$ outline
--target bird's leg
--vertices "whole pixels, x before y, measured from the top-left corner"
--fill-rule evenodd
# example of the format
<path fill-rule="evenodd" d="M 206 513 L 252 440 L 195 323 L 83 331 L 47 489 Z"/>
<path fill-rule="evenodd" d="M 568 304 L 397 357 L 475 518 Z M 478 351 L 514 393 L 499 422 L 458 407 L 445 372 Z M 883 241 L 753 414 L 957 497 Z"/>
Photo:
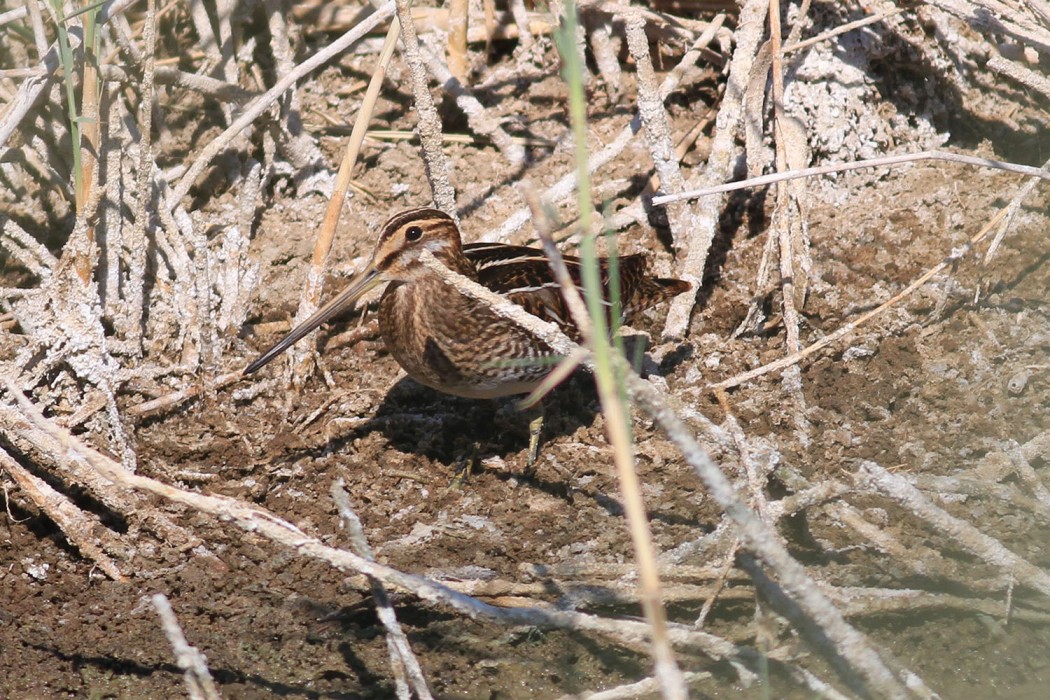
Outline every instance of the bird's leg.
<path fill-rule="evenodd" d="M 535 466 L 539 456 L 543 423 L 545 414 L 543 401 L 541 401 L 533 407 L 526 410 L 526 414 L 531 416 L 529 424 L 529 442 L 526 466 L 526 471 L 531 472 Z"/>
<path fill-rule="evenodd" d="M 470 452 L 459 460 L 457 460 L 461 466 L 458 466 L 448 488 L 461 489 L 470 479 L 473 473 L 477 463 L 479 448 L 479 442 L 473 439 Z"/>

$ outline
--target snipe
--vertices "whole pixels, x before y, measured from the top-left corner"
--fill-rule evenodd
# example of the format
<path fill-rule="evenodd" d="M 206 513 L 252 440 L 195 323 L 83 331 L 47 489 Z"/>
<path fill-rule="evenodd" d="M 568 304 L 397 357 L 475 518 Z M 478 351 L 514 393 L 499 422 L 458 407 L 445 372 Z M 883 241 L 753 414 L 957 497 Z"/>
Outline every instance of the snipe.
<path fill-rule="evenodd" d="M 463 244 L 456 223 L 443 211 L 419 207 L 396 214 L 383 226 L 368 264 L 345 289 L 248 366 L 244 374 L 255 372 L 290 346 L 381 283 L 389 283 L 381 299 L 378 314 L 380 330 L 388 350 L 411 378 L 438 391 L 469 398 L 492 398 L 529 392 L 552 368 L 549 348 L 521 327 L 493 313 L 488 307 L 446 284 L 418 260 L 422 250 L 429 250 L 441 263 L 518 304 L 536 316 L 556 323 L 572 338 L 578 335 L 542 250 L 527 247 L 485 243 Z M 627 321 L 639 311 L 690 289 L 686 281 L 649 277 L 645 254 L 619 256 L 621 307 Z M 579 260 L 565 255 L 565 263 L 579 285 Z M 608 280 L 607 260 L 600 259 L 603 284 Z"/>

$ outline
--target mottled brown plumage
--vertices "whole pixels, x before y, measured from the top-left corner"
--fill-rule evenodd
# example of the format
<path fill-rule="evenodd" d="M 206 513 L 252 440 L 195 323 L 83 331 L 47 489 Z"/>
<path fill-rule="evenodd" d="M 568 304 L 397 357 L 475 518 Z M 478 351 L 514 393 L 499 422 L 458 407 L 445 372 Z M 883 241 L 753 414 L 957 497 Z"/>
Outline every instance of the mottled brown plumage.
<path fill-rule="evenodd" d="M 389 283 L 379 305 L 379 327 L 387 348 L 410 377 L 439 391 L 471 398 L 492 398 L 528 392 L 550 372 L 550 349 L 524 329 L 492 312 L 488 307 L 448 285 L 419 261 L 421 250 L 427 250 L 448 267 L 508 298 L 539 318 L 557 323 L 570 337 L 579 337 L 542 251 L 528 247 L 481 243 L 463 245 L 455 221 L 439 210 L 420 207 L 394 215 L 382 229 L 368 265 L 349 283 L 348 287 L 246 368 L 245 373 L 254 372 L 315 328 L 351 304 L 378 284 Z M 619 256 L 622 317 L 628 321 L 639 311 L 688 290 L 690 285 L 682 280 L 652 278 L 647 273 L 645 255 Z M 579 260 L 565 255 L 565 262 L 575 282 L 580 285 Z M 608 260 L 600 259 L 602 282 L 608 299 Z"/>

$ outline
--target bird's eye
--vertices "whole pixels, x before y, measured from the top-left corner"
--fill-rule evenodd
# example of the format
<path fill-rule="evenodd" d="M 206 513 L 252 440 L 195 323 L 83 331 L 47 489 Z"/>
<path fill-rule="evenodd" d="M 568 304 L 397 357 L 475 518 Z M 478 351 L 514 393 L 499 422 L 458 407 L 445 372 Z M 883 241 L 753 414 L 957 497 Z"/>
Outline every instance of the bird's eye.
<path fill-rule="evenodd" d="M 411 226 L 406 230 L 405 235 L 406 240 L 410 241 L 417 241 L 422 237 L 423 233 L 423 229 L 418 226 Z"/>

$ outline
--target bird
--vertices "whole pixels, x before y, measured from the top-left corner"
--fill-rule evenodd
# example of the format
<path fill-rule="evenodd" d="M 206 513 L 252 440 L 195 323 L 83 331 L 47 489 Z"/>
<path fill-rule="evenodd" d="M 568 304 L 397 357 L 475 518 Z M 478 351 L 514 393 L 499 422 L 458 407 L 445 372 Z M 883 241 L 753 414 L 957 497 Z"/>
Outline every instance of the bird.
<path fill-rule="evenodd" d="M 387 283 L 378 308 L 379 331 L 389 352 L 412 380 L 447 394 L 474 399 L 490 399 L 527 393 L 537 386 L 554 368 L 554 353 L 546 344 L 515 323 L 494 313 L 488 306 L 451 286 L 419 259 L 427 250 L 442 264 L 515 303 L 541 319 L 554 322 L 575 341 L 580 337 L 542 249 L 498 243 L 463 243 L 457 221 L 441 210 L 423 207 L 395 213 L 382 227 L 368 262 L 338 294 L 242 370 L 246 376 L 257 371 L 310 332 L 349 307 L 372 288 Z M 621 320 L 628 321 L 645 309 L 689 290 L 692 285 L 682 280 L 650 276 L 646 254 L 618 256 Z M 604 302 L 609 310 L 610 260 L 599 257 Z M 581 287 L 580 259 L 567 255 L 563 258 L 574 282 Z"/>

